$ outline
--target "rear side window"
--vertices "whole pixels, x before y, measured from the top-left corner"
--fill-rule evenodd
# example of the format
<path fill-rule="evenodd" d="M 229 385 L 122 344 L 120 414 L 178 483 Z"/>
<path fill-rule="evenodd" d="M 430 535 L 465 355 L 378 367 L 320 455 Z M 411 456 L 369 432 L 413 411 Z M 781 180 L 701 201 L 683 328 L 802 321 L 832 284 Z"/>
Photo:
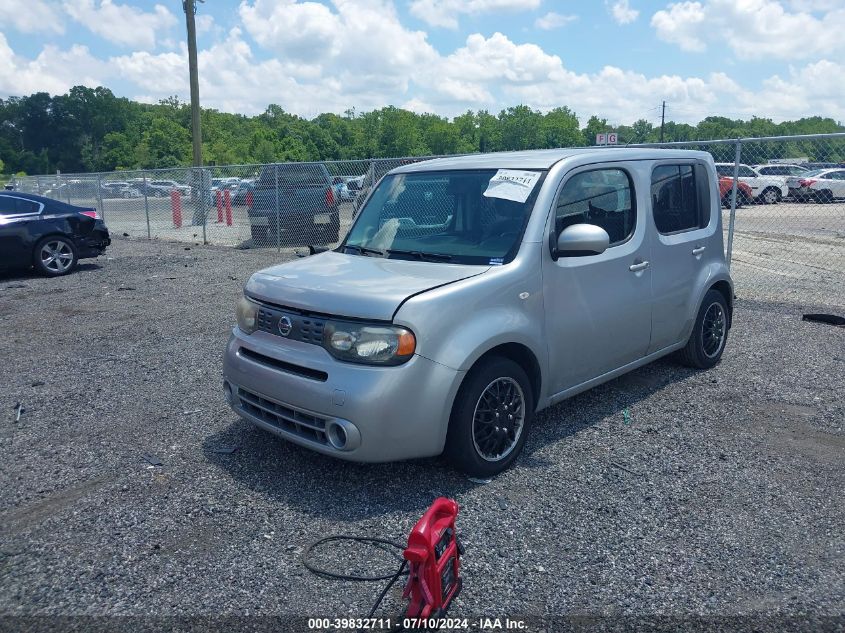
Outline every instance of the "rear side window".
<path fill-rule="evenodd" d="M 655 168 L 652 174 L 652 206 L 655 225 L 660 233 L 667 234 L 707 227 L 709 218 L 706 212 L 707 205 L 703 204 L 703 192 L 698 191 L 696 172 L 692 165 L 662 165 Z"/>
<path fill-rule="evenodd" d="M 558 235 L 568 226 L 581 223 L 591 224 L 601 227 L 608 233 L 611 246 L 623 243 L 633 234 L 636 223 L 636 210 L 634 204 L 633 187 L 629 174 L 619 169 L 597 169 L 576 174 L 567 181 L 560 193 L 556 206 L 555 230 Z"/>
<path fill-rule="evenodd" d="M 12 215 L 34 213 L 40 212 L 40 204 L 30 200 L 9 196 L 0 196 L 0 215 Z"/>

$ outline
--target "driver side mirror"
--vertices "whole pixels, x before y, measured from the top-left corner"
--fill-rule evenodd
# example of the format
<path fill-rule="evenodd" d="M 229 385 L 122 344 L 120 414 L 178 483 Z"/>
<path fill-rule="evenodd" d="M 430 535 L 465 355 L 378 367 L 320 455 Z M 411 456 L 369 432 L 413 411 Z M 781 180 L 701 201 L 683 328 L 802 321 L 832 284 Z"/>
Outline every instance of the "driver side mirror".
<path fill-rule="evenodd" d="M 559 235 L 552 249 L 552 257 L 554 261 L 563 256 L 581 256 L 602 254 L 609 246 L 610 240 L 608 233 L 602 228 L 596 225 L 581 223 L 566 227 Z M 551 239 L 554 240 L 554 234 Z"/>

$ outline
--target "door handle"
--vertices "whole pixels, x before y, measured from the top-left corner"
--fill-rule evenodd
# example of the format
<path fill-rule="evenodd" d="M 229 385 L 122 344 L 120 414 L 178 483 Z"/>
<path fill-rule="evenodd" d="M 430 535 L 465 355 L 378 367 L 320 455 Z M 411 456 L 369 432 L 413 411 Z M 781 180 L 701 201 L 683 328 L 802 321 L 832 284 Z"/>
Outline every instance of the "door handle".
<path fill-rule="evenodd" d="M 706 246 L 700 246 L 698 247 L 697 247 L 692 250 L 692 255 L 697 256 L 701 254 L 706 250 Z"/>
<path fill-rule="evenodd" d="M 649 261 L 644 261 L 642 262 L 636 263 L 629 266 L 629 270 L 633 272 L 638 272 L 645 269 L 649 266 Z"/>

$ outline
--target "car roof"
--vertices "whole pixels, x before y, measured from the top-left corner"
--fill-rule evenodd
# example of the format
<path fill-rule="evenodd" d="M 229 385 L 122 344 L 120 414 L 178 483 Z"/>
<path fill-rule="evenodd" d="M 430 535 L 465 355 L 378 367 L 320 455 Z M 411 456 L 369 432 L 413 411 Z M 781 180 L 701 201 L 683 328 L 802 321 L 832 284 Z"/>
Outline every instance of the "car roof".
<path fill-rule="evenodd" d="M 608 162 L 612 161 L 678 158 L 701 158 L 709 155 L 701 151 L 631 147 L 616 147 L 610 148 L 569 148 L 519 151 L 464 155 L 433 159 L 399 166 L 393 169 L 390 173 L 406 173 L 424 171 L 438 171 L 454 169 L 548 169 L 557 163 L 570 158 L 594 156 Z"/>
<path fill-rule="evenodd" d="M 58 202 L 62 204 L 66 204 L 44 196 L 28 193 L 18 191 L 0 190 L 0 195 L 4 196 L 8 196 L 30 200 L 41 203 L 51 203 Z"/>
<path fill-rule="evenodd" d="M 30 200 L 48 206 L 54 211 L 78 212 L 80 210 L 90 208 L 88 207 L 82 207 L 70 204 L 51 198 L 35 194 L 16 191 L 0 190 L 0 196 L 9 197 L 13 197 Z"/>

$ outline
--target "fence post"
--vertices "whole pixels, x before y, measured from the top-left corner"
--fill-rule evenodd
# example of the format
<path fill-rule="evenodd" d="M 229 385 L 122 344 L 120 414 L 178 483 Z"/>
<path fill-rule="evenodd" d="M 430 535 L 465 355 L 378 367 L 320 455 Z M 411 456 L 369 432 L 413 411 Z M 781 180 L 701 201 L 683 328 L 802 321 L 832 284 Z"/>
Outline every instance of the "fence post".
<path fill-rule="evenodd" d="M 149 209 L 148 190 L 147 185 L 147 180 L 146 173 L 142 171 L 143 183 L 143 192 L 145 209 L 147 230 L 148 235 L 148 239 L 151 239 L 150 214 Z"/>
<path fill-rule="evenodd" d="M 733 241 L 735 228 L 736 206 L 738 190 L 738 175 L 741 156 L 742 142 L 737 138 L 735 148 L 735 159 L 734 164 L 730 214 L 728 234 L 728 239 L 726 259 L 729 270 L 731 265 Z"/>
<path fill-rule="evenodd" d="M 66 194 L 67 202 L 68 204 L 72 204 L 71 200 L 70 189 L 70 181 L 66 175 L 64 178 L 66 189 Z"/>
<path fill-rule="evenodd" d="M 104 204 L 102 196 L 101 179 L 101 175 L 102 174 L 98 173 L 96 182 L 97 186 L 97 199 L 100 209 L 100 214 L 103 220 L 105 220 L 105 211 Z"/>
<path fill-rule="evenodd" d="M 200 205 L 202 209 L 202 214 L 203 244 L 207 246 L 207 219 L 210 206 L 209 201 L 211 197 L 210 189 L 211 185 L 211 173 L 202 168 L 200 170 L 200 192 L 199 199 L 196 204 L 199 209 Z M 192 191 L 196 191 L 195 181 L 192 177 Z"/>
<path fill-rule="evenodd" d="M 281 243 L 280 209 L 279 190 L 279 181 L 278 164 L 274 164 L 275 188 L 274 186 L 275 196 L 276 226 L 276 231 L 277 253 L 280 253 Z"/>

